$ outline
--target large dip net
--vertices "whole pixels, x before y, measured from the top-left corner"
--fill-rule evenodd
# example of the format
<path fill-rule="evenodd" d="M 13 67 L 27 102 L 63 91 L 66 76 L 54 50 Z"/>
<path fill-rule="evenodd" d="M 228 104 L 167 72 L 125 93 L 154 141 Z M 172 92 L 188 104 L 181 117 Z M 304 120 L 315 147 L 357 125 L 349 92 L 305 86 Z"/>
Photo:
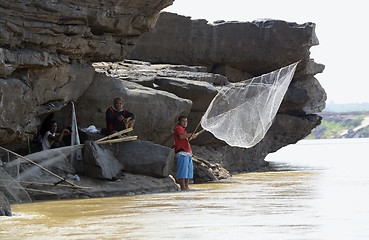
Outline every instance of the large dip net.
<path fill-rule="evenodd" d="M 221 89 L 212 101 L 201 120 L 201 126 L 208 131 L 209 131 L 217 138 L 224 141 L 231 146 L 246 148 L 252 147 L 262 140 L 270 127 L 283 99 L 285 94 L 292 79 L 298 62 L 269 73 L 241 82 L 227 85 L 221 88 Z"/>
<path fill-rule="evenodd" d="M 38 152 L 23 157 L 1 147 L 2 154 L 6 151 L 7 155 L 6 159 L 2 158 L 2 166 L 0 168 L 0 191 L 3 192 L 10 202 L 22 203 L 31 201 L 30 194 L 40 193 L 53 194 L 52 192 L 48 192 L 37 189 L 37 186 L 48 184 L 54 185 L 56 183 L 66 178 L 67 175 L 76 172 L 70 163 L 70 156 L 72 153 L 82 149 L 83 145 L 75 145 L 73 146 L 68 146 L 61 148 L 51 149 Z"/>
<path fill-rule="evenodd" d="M 13 178 L 1 167 L 0 168 L 0 192 L 4 193 L 5 197 L 12 203 L 16 202 L 19 203 L 29 202 L 32 200 L 31 199 L 28 193 L 20 184 L 20 183 Z"/>

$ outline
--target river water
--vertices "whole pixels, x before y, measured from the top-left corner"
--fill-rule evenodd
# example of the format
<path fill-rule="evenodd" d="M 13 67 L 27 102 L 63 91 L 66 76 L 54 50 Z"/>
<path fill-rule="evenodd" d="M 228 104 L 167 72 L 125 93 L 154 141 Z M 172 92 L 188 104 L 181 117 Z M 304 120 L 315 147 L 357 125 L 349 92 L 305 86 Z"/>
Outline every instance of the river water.
<path fill-rule="evenodd" d="M 227 180 L 211 184 L 191 185 L 193 191 L 95 199 L 41 202 L 26 204 L 12 205 L 13 217 L 0 217 L 0 239 L 264 239 L 350 239 L 369 239 L 369 186 L 368 161 L 369 139 L 337 139 L 335 140 L 303 140 L 294 145 L 283 148 L 276 153 L 270 154 L 267 159 L 271 164 L 271 171 L 235 175 Z"/>

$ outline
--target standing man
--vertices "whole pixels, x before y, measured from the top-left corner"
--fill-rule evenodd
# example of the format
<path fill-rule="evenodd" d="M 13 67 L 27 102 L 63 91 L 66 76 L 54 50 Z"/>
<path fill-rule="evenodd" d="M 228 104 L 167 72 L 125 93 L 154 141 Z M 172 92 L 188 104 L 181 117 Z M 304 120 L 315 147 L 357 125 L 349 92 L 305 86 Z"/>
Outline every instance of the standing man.
<path fill-rule="evenodd" d="M 109 134 L 121 131 L 127 128 L 133 127 L 135 122 L 135 114 L 132 113 L 124 109 L 123 108 L 123 102 L 121 98 L 115 98 L 114 100 L 114 104 L 113 106 L 108 108 L 106 112 L 106 116 L 107 130 Z"/>
<path fill-rule="evenodd" d="M 178 125 L 175 129 L 174 134 L 175 146 L 174 148 L 176 153 L 177 167 L 177 175 L 181 190 L 190 190 L 189 185 L 189 180 L 193 178 L 193 169 L 192 154 L 192 150 L 189 143 L 190 137 L 195 139 L 198 135 L 197 133 L 192 135 L 187 133 L 185 129 L 188 123 L 187 117 L 181 115 L 178 119 Z"/>

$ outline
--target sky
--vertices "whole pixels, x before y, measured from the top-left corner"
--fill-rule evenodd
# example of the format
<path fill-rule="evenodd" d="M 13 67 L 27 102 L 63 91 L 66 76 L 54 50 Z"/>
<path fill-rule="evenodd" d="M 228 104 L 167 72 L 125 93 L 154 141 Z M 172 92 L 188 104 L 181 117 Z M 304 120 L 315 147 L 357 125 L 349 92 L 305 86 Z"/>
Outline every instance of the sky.
<path fill-rule="evenodd" d="M 325 71 L 315 76 L 326 91 L 328 99 L 327 103 L 332 101 L 336 103 L 340 103 L 369 102 L 369 78 L 366 72 L 369 67 L 368 54 L 369 56 L 369 33 L 367 25 L 368 20 L 367 15 L 369 15 L 367 5 L 364 0 L 338 1 L 333 1 L 311 0 L 307 1 L 285 0 L 264 0 L 260 1 L 238 0 L 175 0 L 172 6 L 166 7 L 163 11 L 171 12 L 190 17 L 193 19 L 206 19 L 210 23 L 217 20 L 234 21 L 241 21 L 245 22 L 265 18 L 277 19 L 300 24 L 307 22 L 312 22 L 316 24 L 316 34 L 319 41 L 319 45 L 309 48 L 311 53 L 310 57 L 318 63 L 325 64 Z"/>

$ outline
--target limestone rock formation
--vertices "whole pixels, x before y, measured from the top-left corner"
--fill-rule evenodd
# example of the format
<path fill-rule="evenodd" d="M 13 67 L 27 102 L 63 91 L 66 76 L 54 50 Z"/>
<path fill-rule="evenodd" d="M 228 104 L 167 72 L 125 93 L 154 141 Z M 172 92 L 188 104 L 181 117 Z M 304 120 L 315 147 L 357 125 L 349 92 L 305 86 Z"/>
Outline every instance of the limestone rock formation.
<path fill-rule="evenodd" d="M 107 149 L 101 148 L 95 143 L 92 141 L 88 141 L 84 143 L 83 154 L 84 168 L 84 175 L 90 177 L 101 179 L 106 179 L 111 180 L 119 178 L 121 173 L 122 167 L 118 160 L 114 156 L 113 152 Z"/>
<path fill-rule="evenodd" d="M 160 10 L 172 4 L 173 0 L 142 0 L 138 1 L 120 0 L 84 1 L 86 0 L 46 1 L 31 0 L 27 1 L 18 1 L 0 0 L 0 136 L 0 143 L 5 144 L 25 141 L 37 131 L 45 117 L 49 114 L 58 111 L 70 101 L 76 101 L 92 82 L 94 70 L 90 64 L 94 61 L 112 61 L 123 60 L 131 50 L 141 34 L 151 30 L 156 23 Z"/>
<path fill-rule="evenodd" d="M 152 88 L 151 90 L 141 87 L 136 87 L 136 90 L 141 89 L 146 89 L 145 91 L 155 92 L 162 94 L 161 90 L 175 94 L 176 98 L 191 100 L 193 106 L 187 105 L 186 106 L 178 105 L 176 112 L 171 110 L 175 106 L 167 100 L 159 104 L 155 104 L 147 109 L 147 105 L 142 101 L 138 102 L 143 105 L 136 105 L 137 113 L 137 125 L 145 119 L 149 121 L 135 128 L 139 133 L 140 139 L 145 139 L 171 147 L 173 146 L 173 130 L 176 124 L 176 118 L 180 115 L 188 115 L 191 108 L 190 121 L 197 124 L 212 99 L 217 94 L 217 89 L 228 83 L 228 79 L 221 75 L 205 72 L 205 68 L 198 66 L 193 66 L 161 64 L 151 64 L 147 62 L 125 60 L 125 61 L 113 63 L 94 63 L 96 71 L 122 80 L 106 81 L 105 86 L 91 84 L 97 87 L 91 90 L 95 95 L 86 97 L 90 91 L 89 89 L 77 103 L 78 106 L 81 101 L 84 106 L 76 109 L 88 109 L 88 104 L 92 102 L 93 105 L 96 93 L 103 91 L 107 94 L 122 85 L 128 85 L 127 81 L 137 83 Z M 155 129 L 162 129 L 160 133 L 150 132 L 152 121 L 158 124 Z M 135 96 L 127 95 L 128 105 L 134 100 Z M 120 96 L 126 96 L 128 91 L 121 91 Z M 105 94 L 101 94 L 99 101 L 103 98 Z M 163 112 L 163 105 L 168 105 Z M 114 82 L 115 86 L 108 87 Z M 151 114 L 146 114 L 147 110 L 150 113 L 151 108 Z M 87 117 L 90 122 L 92 117 Z M 82 100 L 88 97 L 88 100 Z M 110 104 L 109 100 L 106 104 Z M 82 119 L 84 115 L 82 112 Z M 108 90 L 103 89 L 108 88 Z M 160 118 L 160 120 L 155 119 Z M 93 122 L 98 123 L 98 121 Z"/>
<path fill-rule="evenodd" d="M 142 86 L 136 83 L 109 77 L 101 73 L 97 73 L 88 89 L 84 93 L 75 104 L 78 121 L 78 125 L 83 128 L 94 125 L 98 128 L 106 128 L 105 113 L 108 107 L 113 105 L 113 99 L 118 96 L 123 97 L 124 108 L 135 113 L 136 117 L 135 129 L 132 134 L 138 135 L 140 139 L 154 142 L 169 146 L 173 146 L 172 130 L 176 123 L 176 117 L 183 114 L 188 114 L 192 105 L 190 100 L 180 98 L 173 94 L 166 92 Z M 65 123 L 69 123 L 71 118 L 71 109 L 69 105 L 61 111 L 55 114 L 55 118 Z"/>
<path fill-rule="evenodd" d="M 265 149 L 258 147 L 258 145 L 250 149 L 239 148 L 231 147 L 227 145 L 221 145 L 213 145 L 199 146 L 193 145 L 193 151 L 195 156 L 201 159 L 206 159 L 211 162 L 218 164 L 226 169 L 231 173 L 248 172 L 257 170 L 262 168 L 268 166 L 268 163 L 263 160 L 269 152 Z"/>
<path fill-rule="evenodd" d="M 297 91 L 295 86 L 289 91 L 279 112 L 276 117 L 273 125 L 262 142 L 252 149 L 231 148 L 213 137 L 211 133 L 204 133 L 192 141 L 192 145 L 200 145 L 193 148 L 195 155 L 205 160 L 219 164 L 231 172 L 248 171 L 252 171 L 266 166 L 264 159 L 268 153 L 273 152 L 286 145 L 293 143 L 305 137 L 316 125 L 320 123 L 320 116 L 308 114 L 293 115 L 294 112 L 300 112 L 305 104 L 298 105 L 297 101 L 305 102 L 311 102 L 310 106 L 317 106 L 313 103 L 324 104 L 324 102 L 313 100 L 310 96 L 314 94 L 326 96 L 318 91 L 325 91 L 318 87 L 310 89 L 311 86 L 305 86 L 306 81 L 298 81 L 295 82 L 302 86 Z M 114 63 L 103 63 L 95 64 L 96 71 L 128 81 L 136 82 L 154 89 L 163 89 L 171 92 L 186 99 L 190 99 L 194 102 L 189 115 L 189 123 L 188 132 L 192 132 L 204 113 L 217 90 L 220 86 L 228 83 L 227 79 L 218 74 L 208 73 L 202 72 L 202 68 L 194 66 L 190 68 L 182 65 L 156 64 L 151 64 L 147 62 L 133 61 L 126 61 Z M 173 143 L 173 126 L 167 131 L 162 133 L 167 139 L 172 141 L 164 142 L 162 141 L 156 142 L 171 147 Z M 288 96 L 288 94 L 303 92 L 306 94 L 293 97 Z M 83 108 L 87 108 L 87 103 L 94 100 L 90 97 Z M 297 99 L 295 102 L 287 101 L 286 99 Z M 147 81 L 140 81 L 143 79 L 150 79 Z M 141 79 L 139 82 L 134 79 Z M 97 89 L 92 92 L 98 92 Z M 152 119 L 157 116 L 151 116 Z"/>
<path fill-rule="evenodd" d="M 119 143 L 117 146 L 117 153 L 116 157 L 120 162 L 123 166 L 124 171 L 143 174 L 155 177 L 168 177 L 173 164 L 174 156 L 174 150 L 170 148 L 149 142 L 145 141 L 137 140 L 135 141 Z"/>
<path fill-rule="evenodd" d="M 6 71 L 0 71 L 0 92 L 1 98 L 0 103 L 0 143 L 7 143 L 25 141 L 28 135 L 37 132 L 37 127 L 41 125 L 41 120 L 45 114 L 59 110 L 63 107 L 70 101 L 74 101 L 88 88 L 95 70 L 90 65 L 81 63 L 72 63 L 68 64 L 69 60 L 58 55 L 45 52 L 27 50 L 10 50 L 0 49 L 0 66 L 6 67 Z"/>
<path fill-rule="evenodd" d="M 289 109 L 282 109 L 282 111 L 292 111 L 299 114 L 311 114 L 321 112 L 325 106 L 326 95 L 319 83 L 314 77 L 315 74 L 320 73 L 324 70 L 324 65 L 315 63 L 310 57 L 310 48 L 319 43 L 315 33 L 315 23 L 298 24 L 269 19 L 250 22 L 228 22 L 220 21 L 210 24 L 205 20 L 192 20 L 188 17 L 162 12 L 154 29 L 141 37 L 133 51 L 129 54 L 129 58 L 160 64 L 164 63 L 173 64 L 197 65 L 207 67 L 208 71 L 221 74 L 227 77 L 229 81 L 235 82 L 264 74 L 295 62 L 300 61 L 288 94 L 283 104 L 286 106 L 289 102 Z M 303 95 L 299 99 L 297 104 L 296 95 Z"/>
<path fill-rule="evenodd" d="M 283 102 L 279 110 L 279 112 L 289 113 L 293 115 L 315 114 L 321 112 L 325 108 L 326 94 L 324 90 L 318 81 L 314 76 L 310 75 L 299 79 L 295 79 L 290 85 Z"/>
<path fill-rule="evenodd" d="M 211 182 L 229 178 L 231 176 L 228 170 L 227 170 L 219 164 L 217 163 L 212 163 L 204 159 L 197 157 L 193 157 L 194 171 L 194 183 L 198 183 Z"/>
<path fill-rule="evenodd" d="M 218 21 L 210 24 L 205 20 L 192 20 L 188 17 L 163 12 L 160 17 L 154 29 L 141 37 L 134 50 L 129 54 L 129 58 L 160 64 L 166 63 L 173 64 L 197 65 L 206 67 L 208 71 L 226 76 L 230 82 L 236 82 L 266 73 L 300 60 L 293 80 L 283 101 L 273 125 L 266 135 L 265 139 L 252 149 L 242 150 L 227 150 L 227 147 L 215 140 L 211 134 L 205 134 L 194 140 L 193 144 L 201 145 L 208 149 L 207 145 L 213 145 L 220 149 L 215 152 L 221 152 L 222 157 L 209 157 L 231 171 L 244 170 L 260 167 L 264 165 L 262 160 L 269 152 L 273 152 L 286 145 L 294 143 L 308 135 L 314 127 L 320 124 L 321 118 L 315 114 L 320 112 L 325 108 L 326 94 L 314 75 L 324 70 L 324 65 L 315 63 L 310 57 L 309 49 L 319 43 L 315 33 L 315 23 L 298 24 L 269 19 L 250 22 L 230 22 Z M 203 114 L 197 109 L 191 109 L 189 121 L 194 124 L 189 124 L 188 131 L 192 131 Z M 225 163 L 222 159 L 232 159 L 236 153 L 240 151 L 238 159 L 246 159 L 234 163 L 230 162 Z M 197 151 L 200 156 L 213 154 L 202 149 Z M 208 104 L 203 102 L 202 106 Z"/>
<path fill-rule="evenodd" d="M 172 4 L 173 0 L 142 0 L 138 1 L 116 0 L 88 1 L 84 0 L 42 1 L 36 0 L 18 1 L 0 0 L 0 43 L 2 48 L 42 51 L 64 55 L 76 61 L 114 61 L 124 59 L 131 50 L 140 35 L 145 32 L 150 31 L 155 25 L 160 10 Z"/>
<path fill-rule="evenodd" d="M 318 40 L 315 34 L 315 24 L 311 23 L 300 24 L 290 23 L 284 21 L 267 19 L 250 22 L 228 22 L 220 21 L 210 24 L 205 20 L 192 20 L 188 17 L 180 16 L 175 14 L 162 12 L 154 29 L 149 33 L 142 36 L 133 51 L 129 54 L 129 58 L 146 61 L 153 63 L 164 63 L 206 66 L 211 73 L 216 68 L 220 69 L 220 66 L 229 67 L 234 70 L 245 72 L 254 76 L 259 75 L 300 60 L 302 61 L 300 68 L 309 61 L 310 47 L 318 44 Z M 314 71 L 318 71 L 319 67 L 314 67 Z"/>
<path fill-rule="evenodd" d="M 173 0 L 136 1 L 122 0 L 103 0 L 95 2 L 83 0 L 21 1 L 0 0 L 0 145 L 25 141 L 39 129 L 43 120 L 52 113 L 61 122 L 60 127 L 68 126 L 71 118 L 70 100 L 75 102 L 78 124 L 82 128 L 94 125 L 99 128 L 105 128 L 105 110 L 112 105 L 112 99 L 120 95 L 125 103 L 125 108 L 134 112 L 137 117 L 134 133 L 141 139 L 171 147 L 173 143 L 172 132 L 178 116 L 190 114 L 188 133 L 193 130 L 218 88 L 230 82 L 235 82 L 271 71 L 296 61 L 300 61 L 297 71 L 273 125 L 263 141 L 251 149 L 235 149 L 227 146 L 207 133 L 194 140 L 194 152 L 205 161 L 211 160 L 211 164 L 219 163 L 231 171 L 245 171 L 254 170 L 265 165 L 264 159 L 267 154 L 303 138 L 320 122 L 320 117 L 314 114 L 321 111 L 325 105 L 326 94 L 314 76 L 325 69 L 310 58 L 309 48 L 318 44 L 313 23 L 298 24 L 275 20 L 264 20 L 247 23 L 220 21 L 209 25 L 206 20 L 195 20 L 174 14 L 164 13 L 159 16 L 159 11 L 171 4 Z M 147 62 L 123 61 L 127 57 Z"/>
<path fill-rule="evenodd" d="M 310 57 L 309 49 L 319 43 L 315 33 L 315 24 L 311 23 L 299 24 L 276 20 L 260 20 L 252 22 L 228 22 L 220 21 L 210 24 L 205 20 L 192 20 L 186 17 L 164 12 L 160 16 L 156 26 L 151 32 L 142 36 L 133 51 L 129 54 L 129 58 L 158 63 L 181 64 L 206 66 L 209 72 L 215 72 L 226 76 L 231 83 L 243 80 L 269 72 L 297 61 L 300 62 L 290 89 L 295 92 L 288 94 L 284 102 L 296 104 L 295 94 L 303 93 L 299 108 L 295 107 L 294 111 L 307 114 L 320 112 L 324 108 L 326 96 L 325 92 L 313 76 L 323 71 L 325 66 L 316 63 Z M 314 90 L 308 90 L 313 86 Z"/>

